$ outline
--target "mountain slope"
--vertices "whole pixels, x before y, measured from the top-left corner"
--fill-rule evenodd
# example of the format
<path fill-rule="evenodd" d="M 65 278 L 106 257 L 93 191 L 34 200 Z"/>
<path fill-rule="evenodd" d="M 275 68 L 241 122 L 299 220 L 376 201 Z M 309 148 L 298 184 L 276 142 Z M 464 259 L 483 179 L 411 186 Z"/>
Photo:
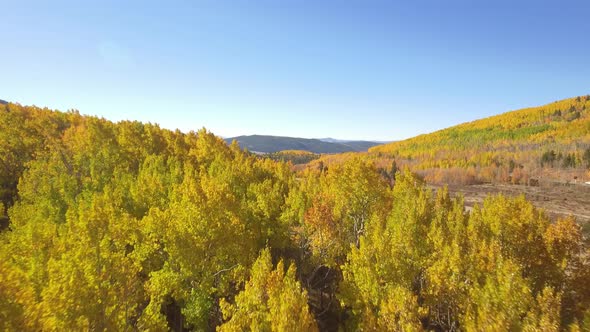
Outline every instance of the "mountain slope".
<path fill-rule="evenodd" d="M 347 142 L 338 143 L 349 147 L 354 151 L 366 151 L 371 148 L 380 144 L 382 143 L 363 141 L 345 141 Z"/>
<path fill-rule="evenodd" d="M 253 135 L 249 136 L 239 136 L 225 139 L 229 144 L 235 139 L 241 147 L 253 151 L 267 153 L 271 153 L 286 150 L 301 150 L 316 153 L 337 153 L 359 151 L 365 151 L 369 148 L 378 145 L 378 143 L 362 141 L 356 141 L 328 142 L 317 139 L 311 139 L 262 135 Z"/>
<path fill-rule="evenodd" d="M 463 150 L 484 147 L 494 147 L 511 146 L 534 143 L 538 144 L 559 142 L 564 143 L 574 139 L 590 139 L 590 96 L 586 96 L 563 100 L 542 106 L 513 111 L 448 128 L 428 134 L 422 135 L 402 141 L 395 142 L 370 149 L 371 152 L 381 152 L 397 154 L 429 154 L 433 148 L 444 149 Z"/>
<path fill-rule="evenodd" d="M 436 182 L 448 181 L 449 177 L 443 176 L 438 180 L 432 170 L 468 169 L 475 178 L 479 177 L 481 181 L 501 180 L 522 183 L 532 176 L 540 176 L 557 170 L 573 173 L 572 177 L 583 173 L 586 168 L 590 167 L 590 96 L 584 96 L 559 101 L 542 106 L 513 111 L 463 124 L 401 141 L 374 147 L 369 150 L 370 154 L 384 157 L 390 157 L 408 165 L 413 169 L 433 176 Z M 517 180 L 521 175 L 523 181 Z"/>
<path fill-rule="evenodd" d="M 367 157 L 375 161 L 377 165 L 392 179 L 392 169 L 407 167 L 423 176 L 428 182 L 436 184 L 469 184 L 493 182 L 521 184 L 537 184 L 544 181 L 577 182 L 590 180 L 590 95 L 557 101 L 546 105 L 513 111 L 443 129 L 435 132 L 377 146 L 370 148 Z M 311 162 L 307 167 L 316 168 L 320 165 L 337 164 L 354 157 L 354 153 L 324 156 Z"/>

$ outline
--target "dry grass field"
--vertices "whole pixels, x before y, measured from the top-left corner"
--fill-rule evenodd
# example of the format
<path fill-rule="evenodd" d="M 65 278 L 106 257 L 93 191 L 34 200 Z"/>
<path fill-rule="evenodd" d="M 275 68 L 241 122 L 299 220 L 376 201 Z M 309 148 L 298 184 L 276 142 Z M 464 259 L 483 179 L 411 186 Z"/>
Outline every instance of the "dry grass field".
<path fill-rule="evenodd" d="M 542 182 L 537 186 L 531 186 L 504 184 L 458 185 L 452 185 L 448 186 L 450 192 L 455 193 L 461 193 L 464 195 L 466 208 L 470 209 L 476 204 L 481 204 L 488 195 L 501 194 L 512 197 L 524 194 L 528 200 L 532 202 L 536 207 L 544 209 L 547 214 L 553 219 L 573 215 L 583 228 L 586 238 L 590 238 L 590 185 L 580 182 L 576 183 L 572 182 L 568 183 L 554 182 Z"/>

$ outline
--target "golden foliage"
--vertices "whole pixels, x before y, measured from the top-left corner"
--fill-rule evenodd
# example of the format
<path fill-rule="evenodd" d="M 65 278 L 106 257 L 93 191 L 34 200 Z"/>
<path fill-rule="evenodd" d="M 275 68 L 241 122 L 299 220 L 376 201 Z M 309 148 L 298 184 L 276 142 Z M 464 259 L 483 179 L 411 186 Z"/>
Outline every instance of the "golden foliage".
<path fill-rule="evenodd" d="M 204 130 L 187 133 L 162 129 L 155 125 L 126 121 L 115 124 L 107 120 L 11 104 L 0 106 L 0 180 L 2 220 L 9 223 L 0 232 L 0 330 L 36 331 L 71 330 L 120 331 L 137 330 L 215 330 L 311 331 L 329 327 L 354 330 L 544 330 L 583 329 L 590 326 L 590 256 L 580 229 L 572 217 L 553 222 L 523 198 L 490 197 L 467 213 L 461 197 L 451 198 L 446 188 L 433 193 L 423 181 L 499 181 L 526 182 L 529 175 L 527 149 L 518 150 L 509 142 L 523 140 L 538 142 L 551 138 L 561 146 L 572 146 L 578 137 L 586 137 L 587 97 L 508 115 L 470 124 L 436 134 L 437 145 L 428 137 L 417 138 L 424 146 L 407 141 L 391 145 L 395 161 L 378 157 L 380 152 L 327 156 L 300 173 L 291 172 L 290 164 L 254 156 Z M 445 167 L 446 173 L 431 172 L 432 167 Z M 486 151 L 469 157 L 472 147 Z M 571 151 L 567 163 L 578 159 Z M 500 131 L 487 133 L 489 125 Z"/>

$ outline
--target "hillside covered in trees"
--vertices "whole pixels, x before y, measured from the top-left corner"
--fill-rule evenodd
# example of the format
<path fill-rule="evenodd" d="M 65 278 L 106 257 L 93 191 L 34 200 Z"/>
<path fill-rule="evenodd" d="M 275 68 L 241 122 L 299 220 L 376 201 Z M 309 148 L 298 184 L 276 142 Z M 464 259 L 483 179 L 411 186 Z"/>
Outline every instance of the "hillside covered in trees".
<path fill-rule="evenodd" d="M 366 151 L 370 148 L 379 144 L 379 143 L 364 141 L 342 141 L 331 139 L 310 139 L 289 137 L 262 135 L 251 135 L 247 136 L 239 136 L 225 139 L 229 145 L 235 140 L 241 147 L 253 152 L 272 153 L 283 151 L 293 151 L 291 150 L 306 151 L 312 153 L 338 153 L 355 151 L 357 152 Z"/>
<path fill-rule="evenodd" d="M 376 158 L 394 158 L 398 164 L 409 166 L 413 170 L 422 174 L 430 181 L 440 183 L 454 182 L 465 183 L 488 182 L 507 182 L 528 184 L 531 178 L 544 177 L 563 180 L 572 180 L 576 177 L 590 177 L 584 173 L 590 170 L 590 95 L 562 100 L 542 106 L 513 111 L 400 141 L 371 148 L 368 152 Z"/>
<path fill-rule="evenodd" d="M 416 331 L 427 330 L 472 331 L 577 331 L 590 329 L 590 254 L 574 218 L 551 220 L 522 197 L 513 199 L 493 195 L 469 212 L 465 210 L 461 196 L 451 197 L 445 188 L 435 192 L 427 188 L 421 177 L 404 168 L 391 178 L 379 170 L 370 155 L 353 155 L 344 162 L 293 173 L 290 164 L 252 155 L 204 130 L 183 133 L 133 121 L 119 122 L 9 103 L 0 107 L 0 176 L 2 228 L 0 235 L 0 330 L 17 331 L 169 331 L 316 331 Z M 478 152 L 476 161 L 485 167 L 485 148 L 493 159 L 496 145 L 500 164 L 508 154 L 519 164 L 529 150 L 513 150 L 512 142 L 530 141 L 530 156 L 537 156 L 533 146 L 549 140 L 562 155 L 582 151 L 576 140 L 588 136 L 588 98 L 544 108 L 548 118 L 535 118 L 535 110 L 516 113 L 514 123 L 489 119 L 502 133 L 494 133 L 471 124 L 438 133 L 439 143 L 449 148 L 441 153 L 428 137 L 392 144 L 370 153 L 390 154 L 421 170 L 430 167 L 425 156 L 454 165 L 469 167 L 468 151 Z M 471 145 L 462 135 L 482 138 Z"/>

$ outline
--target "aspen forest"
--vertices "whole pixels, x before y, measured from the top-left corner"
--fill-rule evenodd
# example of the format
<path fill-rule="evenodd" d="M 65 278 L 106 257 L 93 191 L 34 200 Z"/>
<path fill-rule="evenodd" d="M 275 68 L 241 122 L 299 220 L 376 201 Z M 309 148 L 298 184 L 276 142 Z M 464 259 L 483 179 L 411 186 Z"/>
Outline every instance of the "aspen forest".
<path fill-rule="evenodd" d="M 558 179 L 560 171 L 575 170 L 582 178 L 590 168 L 590 97 L 583 96 L 535 108 L 527 109 L 476 121 L 407 140 L 374 147 L 367 153 L 317 155 L 294 150 L 262 157 L 240 148 L 236 142 L 229 144 L 206 129 L 187 132 L 167 130 L 156 124 L 133 121 L 112 122 L 103 118 L 12 103 L 0 104 L 0 331 L 590 331 L 590 253 L 585 233 L 574 217 L 552 218 L 522 196 L 491 195 L 471 209 L 466 209 L 462 195 L 450 193 L 444 186 L 434 189 L 428 183 L 448 181 L 454 168 L 480 181 L 524 181 L 524 174 L 548 174 Z"/>
<path fill-rule="evenodd" d="M 561 100 L 541 106 L 512 111 L 399 141 L 370 148 L 365 158 L 373 160 L 379 167 L 389 171 L 393 162 L 396 168 L 407 167 L 424 177 L 429 183 L 466 185 L 486 183 L 502 183 L 528 185 L 536 183 L 540 180 L 571 182 L 576 178 L 590 178 L 590 95 Z M 310 163 L 310 167 L 318 167 L 319 162 L 325 166 L 334 163 L 339 163 L 356 154 L 349 154 L 324 155 L 316 161 Z"/>
<path fill-rule="evenodd" d="M 419 136 L 411 140 L 373 148 L 371 152 L 393 156 L 401 162 L 407 162 L 413 169 L 422 171 L 423 175 L 433 182 L 445 183 L 452 182 L 474 183 L 479 182 L 508 182 L 516 184 L 529 184 L 531 179 L 542 177 L 555 179 L 572 180 L 575 175 L 582 177 L 590 168 L 590 94 L 560 101 L 541 106 L 506 113 L 439 131 L 431 134 Z"/>

